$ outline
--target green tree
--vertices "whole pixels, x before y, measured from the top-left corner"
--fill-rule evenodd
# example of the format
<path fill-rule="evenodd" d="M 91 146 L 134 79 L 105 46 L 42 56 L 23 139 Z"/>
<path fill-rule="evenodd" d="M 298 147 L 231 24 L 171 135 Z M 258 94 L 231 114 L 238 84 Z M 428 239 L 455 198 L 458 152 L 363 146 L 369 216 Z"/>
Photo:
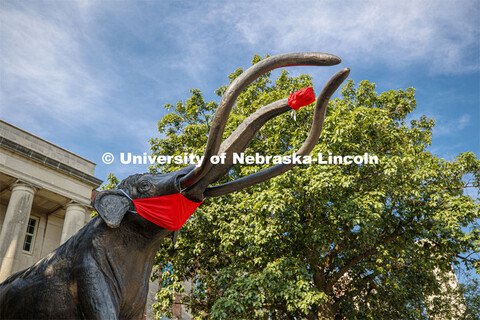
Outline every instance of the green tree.
<path fill-rule="evenodd" d="M 120 182 L 116 176 L 113 173 L 109 173 L 106 180 L 100 187 L 99 190 L 102 191 L 102 190 L 115 189 L 117 188 Z M 95 210 L 93 210 L 90 216 L 92 218 L 96 217 L 98 214 L 99 213 Z"/>
<path fill-rule="evenodd" d="M 112 173 L 110 173 L 107 177 L 107 179 L 101 186 L 99 190 L 103 190 L 116 189 L 118 186 L 120 182 L 116 176 Z"/>
<path fill-rule="evenodd" d="M 414 89 L 394 90 L 377 94 L 373 83 L 364 80 L 356 86 L 350 79 L 341 91 L 341 96 L 330 103 L 322 135 L 312 154 L 337 155 L 362 155 L 366 152 L 378 156 L 379 164 L 354 164 L 302 165 L 266 182 L 232 194 L 206 200 L 182 229 L 176 246 L 166 240 L 155 259 L 159 269 L 170 266 L 161 276 L 162 289 L 158 293 L 159 302 L 155 306 L 157 313 L 170 315 L 175 293 L 183 293 L 182 281 L 193 281 L 192 293 L 183 295 L 180 302 L 188 307 L 197 318 L 224 319 L 421 319 L 438 314 L 447 318 L 455 316 L 457 304 L 438 298 L 442 291 L 440 277 L 451 270 L 452 263 L 467 269 L 480 267 L 476 255 L 480 248 L 479 202 L 463 193 L 467 185 L 462 178 L 467 174 L 473 174 L 473 187 L 480 187 L 480 161 L 470 152 L 458 155 L 454 161 L 447 161 L 429 153 L 434 120 L 424 117 L 407 123 L 406 116 L 416 108 Z M 192 90 L 190 99 L 165 107 L 172 111 L 159 122 L 158 129 L 166 138 L 151 140 L 153 154 L 172 155 L 191 153 L 201 155 L 209 132 L 209 123 L 218 104 L 205 101 L 200 91 Z M 260 131 L 246 150 L 246 154 L 280 155 L 292 153 L 302 144 L 308 133 L 313 106 L 300 109 L 295 122 L 288 114 L 270 120 Z M 295 78 L 283 71 L 274 83 L 267 74 L 258 79 L 239 96 L 225 131 L 224 139 L 250 114 L 259 107 L 288 96 L 292 92 L 311 84 L 311 78 L 305 74 Z M 220 184 L 263 169 L 269 165 L 236 165 Z M 151 171 L 165 172 L 179 169 L 174 166 L 156 166 Z M 243 72 L 239 69 L 229 76 L 230 82 Z M 227 87 L 220 87 L 216 92 L 220 96 Z M 255 55 L 253 64 L 261 59 Z"/>
<path fill-rule="evenodd" d="M 466 312 L 467 318 L 470 317 L 469 319 L 480 319 L 480 283 L 478 279 L 470 278 L 468 283 L 462 285 L 462 292 L 466 301 L 468 308 Z"/>

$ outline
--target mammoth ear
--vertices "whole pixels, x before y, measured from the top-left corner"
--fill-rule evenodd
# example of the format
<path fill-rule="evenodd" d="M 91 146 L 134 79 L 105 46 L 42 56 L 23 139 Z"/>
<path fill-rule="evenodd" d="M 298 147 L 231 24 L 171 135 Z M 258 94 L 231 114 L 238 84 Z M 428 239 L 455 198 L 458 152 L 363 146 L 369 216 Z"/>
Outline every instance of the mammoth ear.
<path fill-rule="evenodd" d="M 119 190 L 104 190 L 97 194 L 94 200 L 93 204 L 95 208 L 107 225 L 112 228 L 117 228 L 120 224 L 125 214 L 129 209 L 131 204 L 131 200 L 127 198 L 125 194 Z"/>

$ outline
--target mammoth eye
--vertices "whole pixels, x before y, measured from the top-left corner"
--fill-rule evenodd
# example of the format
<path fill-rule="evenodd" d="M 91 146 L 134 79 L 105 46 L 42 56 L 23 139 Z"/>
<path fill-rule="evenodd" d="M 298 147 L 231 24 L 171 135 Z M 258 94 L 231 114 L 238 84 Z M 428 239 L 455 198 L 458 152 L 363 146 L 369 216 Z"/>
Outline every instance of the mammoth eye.
<path fill-rule="evenodd" d="M 149 181 L 143 180 L 144 181 L 140 181 L 137 187 L 137 190 L 142 193 L 149 191 L 151 185 Z"/>

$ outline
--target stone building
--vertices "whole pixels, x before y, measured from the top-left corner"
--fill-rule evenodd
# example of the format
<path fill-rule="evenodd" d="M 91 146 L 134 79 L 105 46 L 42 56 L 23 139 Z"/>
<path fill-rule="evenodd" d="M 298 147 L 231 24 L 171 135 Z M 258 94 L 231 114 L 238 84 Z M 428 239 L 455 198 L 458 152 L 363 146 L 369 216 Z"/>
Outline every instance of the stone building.
<path fill-rule="evenodd" d="M 95 163 L 90 161 L 1 120 L 0 121 L 0 283 L 12 274 L 32 265 L 62 244 L 88 222 L 93 209 L 91 205 L 93 191 L 101 185 L 102 181 L 94 177 Z M 158 280 L 150 283 L 144 319 L 153 319 L 154 315 L 151 309 L 159 285 Z M 176 314 L 181 319 L 188 319 L 184 310 L 179 309 Z"/>
<path fill-rule="evenodd" d="M 90 220 L 92 191 L 101 185 L 102 181 L 94 177 L 95 162 L 94 163 L 14 126 L 0 120 L 0 283 L 10 275 L 31 265 L 52 251 L 74 234 Z"/>

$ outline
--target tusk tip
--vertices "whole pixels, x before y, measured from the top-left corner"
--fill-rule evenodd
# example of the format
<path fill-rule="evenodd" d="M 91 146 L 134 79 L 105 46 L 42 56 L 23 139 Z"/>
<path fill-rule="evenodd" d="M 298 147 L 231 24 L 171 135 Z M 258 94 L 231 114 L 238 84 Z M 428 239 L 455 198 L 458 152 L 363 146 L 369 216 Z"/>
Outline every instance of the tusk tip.
<path fill-rule="evenodd" d="M 344 68 L 337 72 L 334 77 L 338 79 L 342 82 L 349 76 L 350 72 L 350 68 L 346 67 L 348 68 Z"/>

